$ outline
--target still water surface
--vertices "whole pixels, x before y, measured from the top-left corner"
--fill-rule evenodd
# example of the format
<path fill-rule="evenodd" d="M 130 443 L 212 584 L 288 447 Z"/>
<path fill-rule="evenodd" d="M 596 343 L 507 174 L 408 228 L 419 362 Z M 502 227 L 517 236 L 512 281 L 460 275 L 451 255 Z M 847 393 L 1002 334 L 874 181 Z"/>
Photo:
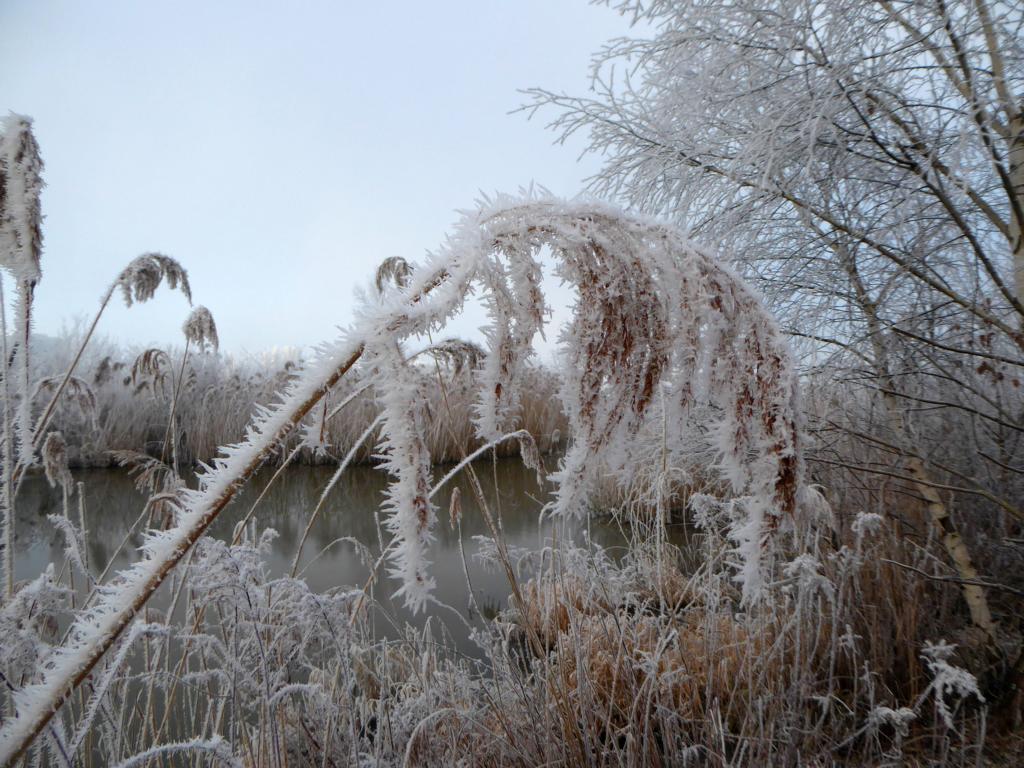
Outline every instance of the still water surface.
<path fill-rule="evenodd" d="M 385 473 L 369 467 L 353 467 L 342 476 L 314 524 L 304 547 L 300 570 L 304 579 L 317 591 L 344 586 L 363 587 L 371 570 L 346 536 L 366 545 L 374 558 L 381 553 L 375 512 L 381 503 L 387 479 Z M 588 534 L 594 544 L 609 549 L 612 555 L 623 552 L 627 536 L 615 523 L 583 520 L 539 521 L 539 512 L 548 492 L 537 484 L 536 475 L 514 459 L 475 464 L 489 509 L 498 517 L 508 547 L 534 550 L 570 539 L 582 545 Z M 448 510 L 453 487 L 461 487 L 462 541 L 476 603 L 486 614 L 506 607 L 511 588 L 502 572 L 481 562 L 476 556 L 482 546 L 475 536 L 490 536 L 486 522 L 464 474 L 434 497 L 439 511 L 434 541 L 430 549 L 431 573 L 437 582 L 436 597 L 468 620 L 479 621 L 472 611 L 457 530 L 449 525 Z M 115 551 L 139 517 L 146 500 L 123 470 L 91 470 L 76 473 L 76 480 L 84 482 L 88 559 L 95 573 L 113 557 L 117 569 L 135 560 L 141 536 L 136 531 L 120 554 Z M 278 533 L 265 564 L 271 577 L 287 575 L 307 520 L 335 468 L 298 466 L 285 470 L 256 510 L 258 528 L 272 528 Z M 49 562 L 64 563 L 64 540 L 47 518 L 47 514 L 62 514 L 61 496 L 40 477 L 29 477 L 19 497 L 16 533 L 16 579 L 27 579 L 38 575 Z M 468 626 L 450 611 L 435 605 L 415 618 L 390 596 L 400 585 L 383 574 L 374 595 L 382 607 L 374 617 L 376 631 L 385 637 L 396 635 L 395 626 L 407 621 L 421 628 L 429 615 L 435 628 L 446 632 L 460 652 L 475 656 L 480 652 L 470 640 Z M 236 523 L 243 518 L 274 473 L 271 468 L 261 472 L 213 524 L 208 535 L 229 541 Z M 434 478 L 441 478 L 448 468 L 437 467 Z"/>

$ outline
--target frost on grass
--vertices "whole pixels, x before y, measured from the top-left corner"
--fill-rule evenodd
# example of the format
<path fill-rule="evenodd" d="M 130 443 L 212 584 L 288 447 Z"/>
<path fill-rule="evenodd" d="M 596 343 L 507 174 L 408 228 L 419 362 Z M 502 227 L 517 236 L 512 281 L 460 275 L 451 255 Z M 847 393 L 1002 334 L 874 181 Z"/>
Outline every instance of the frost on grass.
<path fill-rule="evenodd" d="M 218 736 L 208 739 L 195 739 L 185 742 L 178 742 L 154 746 L 117 764 L 116 768 L 134 768 L 151 764 L 152 760 L 161 760 L 165 757 L 191 753 L 195 755 L 201 754 L 207 756 L 211 765 L 223 765 L 241 768 L 242 763 L 233 756 L 229 745 Z"/>
<path fill-rule="evenodd" d="M 40 279 L 40 261 L 42 245 L 40 195 L 43 185 L 42 174 L 43 166 L 38 145 L 31 131 L 32 122 L 30 118 L 12 113 L 5 119 L 0 136 L 0 257 L 3 267 L 7 268 L 18 282 L 34 284 Z"/>
<path fill-rule="evenodd" d="M 165 280 L 171 289 L 180 289 L 190 303 L 192 298 L 186 270 L 173 258 L 157 253 L 146 253 L 132 260 L 122 271 L 115 282 L 115 286 L 120 288 L 125 304 L 130 307 L 134 303 L 147 301 L 153 297 L 161 282 Z"/>
<path fill-rule="evenodd" d="M 984 704 L 985 699 L 980 690 L 977 679 L 967 670 L 949 663 L 957 646 L 941 641 L 937 643 L 927 642 L 922 652 L 922 658 L 926 663 L 933 677 L 932 682 L 919 699 L 919 703 L 923 702 L 929 695 L 933 696 L 936 710 L 947 729 L 954 729 L 954 709 L 950 708 L 949 697 L 958 703 L 972 697 Z"/>
<path fill-rule="evenodd" d="M 215 322 L 211 313 L 206 307 L 201 305 L 194 308 L 183 325 L 182 329 L 187 341 L 201 351 L 211 350 L 216 351 L 219 347 L 219 339 Z"/>
<path fill-rule="evenodd" d="M 69 591 L 58 584 L 54 566 L 51 562 L 40 575 L 23 586 L 0 609 L 0 645 L 3 649 L 4 660 L 8 673 L 19 678 L 29 678 L 50 651 L 50 646 L 42 638 L 52 638 L 58 625 L 58 620 L 68 600 Z"/>
<path fill-rule="evenodd" d="M 29 343 L 31 330 L 33 295 L 41 276 L 42 231 L 41 192 L 44 185 L 42 178 L 43 164 L 37 143 L 32 131 L 32 119 L 11 112 L 0 126 L 0 263 L 13 277 L 17 288 L 12 347 L 8 349 L 6 317 L 2 318 L 3 348 L 5 357 L 4 386 L 7 396 L 14 395 L 20 405 L 17 412 L 16 429 L 18 449 L 29 455 L 33 439 L 30 406 L 30 380 Z M 8 379 L 13 372 L 17 372 L 12 393 Z M 5 455 L 4 463 L 10 466 L 14 457 Z M 12 546 L 8 537 L 5 546 Z"/>
<path fill-rule="evenodd" d="M 404 360 L 398 347 L 391 339 L 374 339 L 367 346 L 367 354 L 379 373 L 374 383 L 380 393 L 383 439 L 381 446 L 385 469 L 394 477 L 386 492 L 384 508 L 388 514 L 387 526 L 400 546 L 396 547 L 392 560 L 391 574 L 400 580 L 401 586 L 397 592 L 413 610 L 421 609 L 436 583 L 429 574 L 426 553 L 437 511 L 429 499 L 431 486 L 430 457 L 425 445 L 423 404 L 424 399 L 418 390 L 422 381 Z"/>

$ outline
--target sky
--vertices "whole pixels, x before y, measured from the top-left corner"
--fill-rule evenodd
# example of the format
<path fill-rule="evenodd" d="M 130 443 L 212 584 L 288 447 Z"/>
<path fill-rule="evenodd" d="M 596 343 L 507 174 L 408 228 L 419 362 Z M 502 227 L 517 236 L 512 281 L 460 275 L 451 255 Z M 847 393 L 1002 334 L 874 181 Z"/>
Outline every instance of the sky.
<path fill-rule="evenodd" d="M 153 250 L 176 257 L 188 270 L 195 300 L 213 311 L 224 349 L 238 353 L 307 346 L 332 337 L 352 319 L 353 288 L 367 284 L 379 262 L 393 254 L 416 260 L 441 243 L 462 209 L 471 208 L 481 193 L 513 192 L 534 182 L 563 197 L 578 194 L 600 158 L 580 156 L 586 137 L 558 146 L 543 117 L 512 113 L 526 98 L 518 90 L 534 86 L 577 93 L 587 91 L 589 55 L 629 27 L 613 10 L 581 0 L 441 0 L 434 2 L 297 1 L 170 2 L 3 0 L 0 4 L 0 111 L 31 115 L 45 163 L 43 279 L 36 292 L 36 332 L 54 335 L 92 316 L 106 287 L 132 257 Z M 99 332 L 126 345 L 179 344 L 188 306 L 182 296 L 164 289 L 146 305 L 111 307 Z M 470 336 L 482 318 L 474 315 L 453 325 L 455 335 Z M 571 294 L 555 291 L 551 303 L 560 316 Z"/>

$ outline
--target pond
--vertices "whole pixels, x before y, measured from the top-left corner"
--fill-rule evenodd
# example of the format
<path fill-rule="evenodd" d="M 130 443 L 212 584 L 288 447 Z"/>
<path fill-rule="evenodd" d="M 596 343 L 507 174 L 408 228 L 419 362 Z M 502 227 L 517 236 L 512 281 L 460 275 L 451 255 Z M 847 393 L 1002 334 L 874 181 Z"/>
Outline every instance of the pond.
<path fill-rule="evenodd" d="M 479 658 L 480 651 L 470 639 L 467 623 L 482 620 L 471 610 L 466 571 L 478 606 L 488 617 L 507 606 L 510 588 L 503 571 L 480 560 L 481 543 L 476 537 L 491 534 L 464 472 L 437 495 L 438 520 L 429 554 L 438 600 L 450 606 L 451 610 L 435 605 L 416 617 L 389 596 L 400 586 L 382 570 L 373 594 L 381 608 L 374 614 L 375 631 L 383 637 L 394 637 L 403 621 L 422 628 L 427 618 L 452 641 L 459 652 Z M 375 559 L 380 552 L 376 515 L 388 480 L 382 471 L 363 466 L 348 469 L 334 488 L 309 533 L 299 568 L 302 576 L 317 592 L 340 586 L 364 587 L 372 567 L 347 537 L 366 545 Z M 616 523 L 605 520 L 539 520 L 539 513 L 549 491 L 539 486 L 535 474 L 513 458 L 495 462 L 483 461 L 474 465 L 488 506 L 497 519 L 510 550 L 533 550 L 570 540 L 583 545 L 589 535 L 593 544 L 608 549 L 613 556 L 623 553 L 628 536 Z M 121 542 L 137 522 L 146 500 L 124 470 L 89 470 L 75 473 L 75 479 L 84 482 L 87 558 L 95 574 L 114 556 L 114 568 L 124 567 L 136 558 L 141 537 L 137 530 L 128 538 L 129 545 L 117 552 Z M 310 514 L 334 471 L 334 467 L 295 466 L 284 471 L 258 506 L 255 517 L 259 529 L 271 528 L 278 532 L 266 562 L 270 577 L 287 575 Z M 63 538 L 46 516 L 63 513 L 61 497 L 40 475 L 27 478 L 19 496 L 16 532 L 16 579 L 35 578 L 51 561 L 59 568 L 65 559 Z M 275 471 L 266 467 L 212 525 L 208 535 L 229 541 L 236 523 L 244 517 Z M 461 534 L 449 524 L 449 503 L 454 487 L 460 488 L 462 512 Z M 688 538 L 679 526 L 671 529 L 669 538 L 680 544 Z M 435 467 L 435 478 L 440 478 L 449 468 Z M 157 595 L 155 605 L 168 604 Z"/>

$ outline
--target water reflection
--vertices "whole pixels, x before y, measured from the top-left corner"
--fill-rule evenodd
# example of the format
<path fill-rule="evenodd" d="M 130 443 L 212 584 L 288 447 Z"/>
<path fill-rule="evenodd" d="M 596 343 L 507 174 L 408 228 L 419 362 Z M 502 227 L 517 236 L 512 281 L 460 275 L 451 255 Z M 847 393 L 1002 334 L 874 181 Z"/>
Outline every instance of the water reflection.
<path fill-rule="evenodd" d="M 388 538 L 386 530 L 380 531 L 375 514 L 383 498 L 386 474 L 366 466 L 349 469 L 332 491 L 304 545 L 300 571 L 311 587 L 319 591 L 342 586 L 364 586 L 371 569 L 346 536 L 364 544 L 376 558 L 380 551 L 380 537 Z M 466 577 L 467 568 L 477 605 L 489 615 L 505 607 L 510 589 L 503 572 L 479 562 L 480 545 L 475 536 L 489 536 L 489 529 L 465 475 L 456 479 L 435 497 L 439 518 L 429 555 L 438 599 L 473 621 Z M 539 513 L 547 492 L 518 460 L 475 464 L 489 509 L 496 516 L 510 549 L 533 550 L 570 539 L 582 544 L 589 524 L 592 541 L 601 547 L 619 549 L 627 543 L 623 532 L 613 524 L 575 520 L 539 523 Z M 306 523 L 333 471 L 331 467 L 296 467 L 287 469 L 266 494 L 255 515 L 259 527 L 278 531 L 266 564 L 272 577 L 287 574 Z M 97 573 L 110 559 L 140 516 L 145 500 L 123 470 L 93 470 L 76 473 L 76 479 L 84 483 L 88 561 Z M 34 578 L 49 562 L 64 563 L 64 541 L 46 516 L 63 513 L 60 492 L 50 489 L 43 477 L 28 477 L 19 498 L 16 532 L 17 579 Z M 465 624 L 437 605 L 415 618 L 388 597 L 400 586 L 383 573 L 374 594 L 389 615 L 379 614 L 374 619 L 382 636 L 394 636 L 394 625 L 406 621 L 422 627 L 427 615 L 441 621 L 461 652 L 477 655 Z M 269 481 L 274 470 L 261 471 L 211 527 L 209 535 L 226 541 Z M 448 524 L 449 503 L 454 487 L 460 487 L 465 568 L 459 545 L 459 533 Z M 116 558 L 113 566 L 119 569 L 135 559 L 141 538 L 137 530 Z M 77 499 L 72 500 L 72 517 L 77 520 Z M 434 476 L 444 475 L 440 467 Z"/>

